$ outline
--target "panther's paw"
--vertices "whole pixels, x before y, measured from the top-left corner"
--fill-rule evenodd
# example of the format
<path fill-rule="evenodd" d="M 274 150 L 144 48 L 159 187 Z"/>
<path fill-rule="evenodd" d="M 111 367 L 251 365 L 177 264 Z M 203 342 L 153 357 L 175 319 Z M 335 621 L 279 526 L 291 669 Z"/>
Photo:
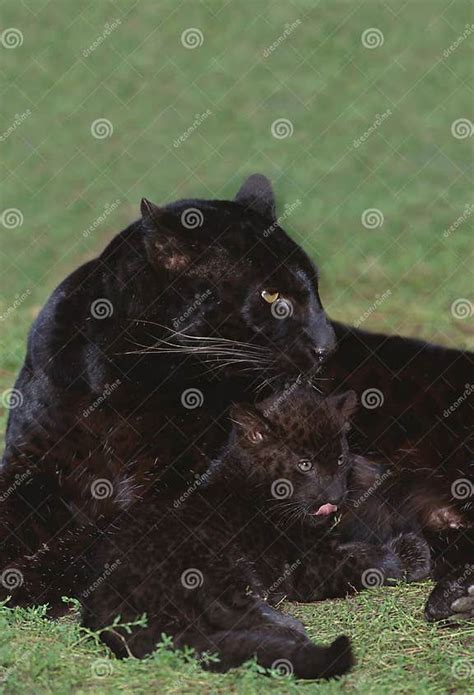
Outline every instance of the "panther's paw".
<path fill-rule="evenodd" d="M 466 619 L 474 619 L 474 586 L 472 572 L 474 572 L 474 566 L 471 573 L 466 570 L 464 574 L 454 578 L 445 579 L 437 584 L 432 591 L 425 607 L 425 617 L 429 622 L 433 622 L 441 620 L 447 620 L 451 622 L 455 622 Z"/>

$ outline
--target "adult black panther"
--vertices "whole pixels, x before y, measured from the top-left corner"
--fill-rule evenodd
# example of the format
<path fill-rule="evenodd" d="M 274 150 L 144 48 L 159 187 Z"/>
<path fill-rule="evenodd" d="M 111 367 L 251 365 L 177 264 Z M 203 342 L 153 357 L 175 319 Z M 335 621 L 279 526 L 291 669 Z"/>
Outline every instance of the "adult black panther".
<path fill-rule="evenodd" d="M 439 582 L 427 606 L 428 618 L 446 617 L 455 609 L 474 616 L 474 600 L 466 595 L 473 582 L 472 498 L 456 494 L 458 480 L 465 481 L 472 492 L 472 407 L 466 397 L 447 419 L 441 413 L 462 396 L 473 372 L 474 355 L 406 338 L 375 335 L 327 321 L 319 300 L 316 269 L 300 248 L 284 233 L 277 222 L 271 184 L 257 174 L 245 181 L 234 202 L 183 200 L 160 209 L 144 200 L 141 219 L 117 236 L 99 257 L 78 269 L 56 289 L 31 330 L 26 360 L 15 387 L 22 392 L 23 405 L 11 412 L 2 471 L 8 493 L 2 520 L 3 559 L 7 560 L 35 549 L 87 519 L 112 518 L 151 485 L 168 490 L 185 488 L 193 474 L 200 474 L 226 437 L 225 412 L 231 402 L 246 400 L 256 387 L 266 391 L 290 379 L 315 376 L 338 337 L 338 348 L 325 368 L 333 388 L 378 389 L 385 398 L 380 408 L 361 410 L 355 422 L 357 450 L 383 456 L 396 472 L 387 486 L 387 499 L 394 504 L 408 495 L 433 543 Z"/>

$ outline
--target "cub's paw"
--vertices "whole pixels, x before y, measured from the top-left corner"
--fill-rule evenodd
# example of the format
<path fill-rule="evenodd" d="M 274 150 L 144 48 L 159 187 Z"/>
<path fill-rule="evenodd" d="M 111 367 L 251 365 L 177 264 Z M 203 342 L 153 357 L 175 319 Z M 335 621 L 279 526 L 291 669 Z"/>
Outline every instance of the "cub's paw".
<path fill-rule="evenodd" d="M 443 580 L 436 585 L 429 596 L 425 609 L 425 617 L 429 622 L 433 622 L 441 620 L 448 620 L 451 622 L 467 619 L 474 619 L 474 566 L 471 565 L 464 573 L 457 577 Z"/>
<path fill-rule="evenodd" d="M 388 544 L 399 560 L 403 570 L 405 581 L 410 582 L 419 581 L 429 576 L 431 569 L 431 552 L 428 544 L 420 535 L 410 532 L 401 534 L 392 539 Z"/>

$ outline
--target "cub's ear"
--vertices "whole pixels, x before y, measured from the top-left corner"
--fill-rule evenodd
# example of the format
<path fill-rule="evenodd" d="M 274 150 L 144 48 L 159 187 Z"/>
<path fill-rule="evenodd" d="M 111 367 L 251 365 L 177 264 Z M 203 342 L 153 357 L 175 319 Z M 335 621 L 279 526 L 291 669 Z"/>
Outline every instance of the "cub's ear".
<path fill-rule="evenodd" d="M 334 406 L 344 420 L 349 420 L 352 416 L 356 409 L 358 401 L 356 391 L 351 390 L 335 396 L 331 400 Z"/>
<path fill-rule="evenodd" d="M 251 405 L 232 405 L 229 412 L 230 418 L 239 431 L 245 436 L 247 440 L 253 444 L 257 444 L 263 441 L 269 435 L 269 428 L 260 415 Z"/>
<path fill-rule="evenodd" d="M 253 174 L 246 179 L 239 190 L 234 200 L 247 208 L 255 211 L 267 218 L 275 222 L 275 200 L 272 186 L 268 178 L 261 174 Z"/>
<path fill-rule="evenodd" d="M 149 261 L 157 269 L 165 269 L 169 271 L 182 271 L 190 264 L 189 244 L 187 242 L 185 232 L 179 218 L 169 211 L 156 205 L 143 197 L 141 204 L 142 223 L 145 235 L 145 245 Z"/>

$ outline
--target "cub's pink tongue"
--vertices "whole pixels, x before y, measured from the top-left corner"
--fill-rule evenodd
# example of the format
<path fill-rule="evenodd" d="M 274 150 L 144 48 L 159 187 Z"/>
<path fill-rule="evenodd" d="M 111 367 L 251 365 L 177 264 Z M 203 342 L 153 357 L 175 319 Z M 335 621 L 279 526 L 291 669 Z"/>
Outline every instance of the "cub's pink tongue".
<path fill-rule="evenodd" d="M 323 515 L 323 516 L 332 514 L 338 510 L 337 506 L 330 503 L 326 503 L 326 504 L 321 505 L 318 510 L 313 514 L 317 516 L 319 515 Z"/>

